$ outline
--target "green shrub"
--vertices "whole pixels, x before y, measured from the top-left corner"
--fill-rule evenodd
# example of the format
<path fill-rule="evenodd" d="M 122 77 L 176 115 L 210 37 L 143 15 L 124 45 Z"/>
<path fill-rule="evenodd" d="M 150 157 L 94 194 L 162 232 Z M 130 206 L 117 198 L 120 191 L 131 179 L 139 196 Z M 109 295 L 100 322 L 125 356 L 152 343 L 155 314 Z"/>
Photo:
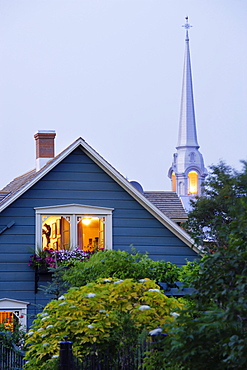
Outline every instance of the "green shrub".
<path fill-rule="evenodd" d="M 98 349 L 103 351 L 107 348 L 112 348 L 114 352 L 123 346 L 137 341 L 138 336 L 145 330 L 151 330 L 166 323 L 174 321 L 173 312 L 181 309 L 182 305 L 175 299 L 166 297 L 159 289 L 155 282 L 148 279 L 142 279 L 139 283 L 131 279 L 121 280 L 106 278 L 94 283 L 90 283 L 79 288 L 72 288 L 57 300 L 51 301 L 37 317 L 27 335 L 26 344 L 30 346 L 26 355 L 28 362 L 25 368 L 35 370 L 35 369 L 44 370 L 54 369 L 59 350 L 58 344 L 66 335 L 73 343 L 73 350 L 77 356 L 82 357 L 90 352 L 92 344 L 96 343 Z"/>
<path fill-rule="evenodd" d="M 18 323 L 15 324 L 13 329 L 6 328 L 6 323 L 4 322 L 0 324 L 0 342 L 7 348 L 12 348 L 13 344 L 20 349 L 23 349 L 24 345 L 25 332 L 22 326 Z"/>
<path fill-rule="evenodd" d="M 143 278 L 148 278 L 157 282 L 165 282 L 170 283 L 179 281 L 181 273 L 180 269 L 175 265 L 169 262 L 161 261 L 154 261 L 147 256 L 134 252 L 134 254 L 130 254 L 124 251 L 109 250 L 107 251 L 98 252 L 90 257 L 89 261 L 76 262 L 74 266 L 67 270 L 64 275 L 64 279 L 69 282 L 71 286 L 78 287 L 98 279 L 99 278 L 115 277 L 120 279 L 131 278 L 137 281 Z"/>

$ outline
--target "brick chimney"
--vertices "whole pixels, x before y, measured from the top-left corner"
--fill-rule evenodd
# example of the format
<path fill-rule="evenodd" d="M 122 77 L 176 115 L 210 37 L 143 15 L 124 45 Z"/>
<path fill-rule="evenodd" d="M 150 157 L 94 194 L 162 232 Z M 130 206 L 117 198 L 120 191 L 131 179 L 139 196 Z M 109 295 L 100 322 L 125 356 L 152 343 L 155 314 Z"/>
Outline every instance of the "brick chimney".
<path fill-rule="evenodd" d="M 54 158 L 55 152 L 54 147 L 55 147 L 54 143 L 56 134 L 54 130 L 38 130 L 34 135 L 34 137 L 36 141 L 36 171 L 39 171 L 42 167 L 46 165 L 47 162 Z"/>

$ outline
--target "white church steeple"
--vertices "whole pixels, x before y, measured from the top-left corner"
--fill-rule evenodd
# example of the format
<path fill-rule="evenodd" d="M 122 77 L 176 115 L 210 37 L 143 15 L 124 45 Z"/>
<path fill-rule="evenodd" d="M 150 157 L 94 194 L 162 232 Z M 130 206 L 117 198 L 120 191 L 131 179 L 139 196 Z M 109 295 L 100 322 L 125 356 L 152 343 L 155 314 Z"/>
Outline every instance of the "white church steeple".
<path fill-rule="evenodd" d="M 204 166 L 203 155 L 198 151 L 199 147 L 197 139 L 196 124 L 194 106 L 192 79 L 190 56 L 188 31 L 191 26 L 188 21 L 188 17 L 186 17 L 186 22 L 184 27 L 186 31 L 184 64 L 182 88 L 181 107 L 180 113 L 179 130 L 177 150 L 173 157 L 173 162 L 171 167 L 169 170 L 168 175 L 172 183 L 172 190 L 176 192 L 181 199 L 186 210 L 190 210 L 190 199 L 196 195 L 200 196 L 202 192 L 201 185 L 207 175 L 207 171 Z"/>

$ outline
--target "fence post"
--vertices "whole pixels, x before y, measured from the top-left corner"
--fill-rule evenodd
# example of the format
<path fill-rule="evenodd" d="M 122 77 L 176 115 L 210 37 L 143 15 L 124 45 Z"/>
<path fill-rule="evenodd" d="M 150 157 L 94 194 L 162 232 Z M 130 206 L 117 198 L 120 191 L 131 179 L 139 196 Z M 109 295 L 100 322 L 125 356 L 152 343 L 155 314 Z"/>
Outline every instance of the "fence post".
<path fill-rule="evenodd" d="M 72 342 L 67 340 L 68 338 L 69 337 L 64 337 L 64 341 L 59 343 L 60 347 L 59 367 L 59 370 L 73 370 L 74 368 L 73 357 L 72 346 Z"/>
<path fill-rule="evenodd" d="M 157 328 L 151 331 L 150 331 L 149 335 L 151 336 L 152 340 L 153 348 L 157 350 L 162 350 L 163 345 L 163 341 L 165 337 L 166 339 L 167 334 L 162 332 L 162 327 L 157 327 Z"/>

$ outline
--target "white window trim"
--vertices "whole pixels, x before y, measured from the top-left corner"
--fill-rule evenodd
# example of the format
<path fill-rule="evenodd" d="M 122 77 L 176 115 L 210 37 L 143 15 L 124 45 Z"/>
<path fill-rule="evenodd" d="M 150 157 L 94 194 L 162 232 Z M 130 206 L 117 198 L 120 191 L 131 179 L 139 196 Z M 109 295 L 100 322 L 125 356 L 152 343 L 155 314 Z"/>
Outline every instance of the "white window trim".
<path fill-rule="evenodd" d="M 96 216 L 105 217 L 105 249 L 110 250 L 112 249 L 112 214 L 113 208 L 108 208 L 85 205 L 73 204 L 69 204 L 67 205 L 61 205 L 44 207 L 40 207 L 34 208 L 36 213 L 36 250 L 42 248 L 42 216 L 71 216 L 71 224 L 70 239 L 72 248 L 77 246 L 77 227 L 76 216 Z"/>
<path fill-rule="evenodd" d="M 23 330 L 26 330 L 27 324 L 27 306 L 29 303 L 30 302 L 26 302 L 12 299 L 7 298 L 3 298 L 1 299 L 0 300 L 0 311 L 11 311 L 16 314 L 16 315 L 19 319 L 19 321 Z"/>

